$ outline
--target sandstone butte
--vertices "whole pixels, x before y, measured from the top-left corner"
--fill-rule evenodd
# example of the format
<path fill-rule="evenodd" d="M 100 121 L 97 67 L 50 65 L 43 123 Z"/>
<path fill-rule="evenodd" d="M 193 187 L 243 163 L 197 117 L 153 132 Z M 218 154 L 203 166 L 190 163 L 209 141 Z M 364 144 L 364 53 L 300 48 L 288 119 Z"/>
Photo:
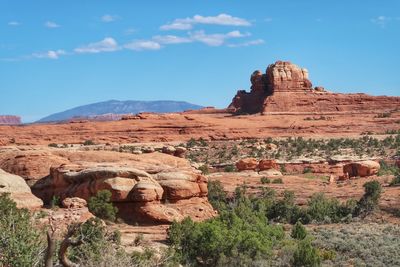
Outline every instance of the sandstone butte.
<path fill-rule="evenodd" d="M 21 124 L 21 118 L 19 116 L 7 115 L 0 115 L 0 125 L 14 125 Z"/>
<path fill-rule="evenodd" d="M 249 92 L 239 90 L 227 109 L 206 108 L 202 110 L 163 114 L 147 113 L 122 117 L 120 121 L 106 121 L 102 122 L 85 120 L 48 124 L 36 124 L 20 126 L 0 126 L 0 146 L 12 144 L 21 145 L 46 145 L 52 143 L 81 143 L 89 139 L 99 143 L 119 143 L 152 142 L 185 141 L 191 138 L 203 138 L 209 140 L 223 140 L 249 138 L 279 137 L 298 136 L 319 138 L 330 137 L 354 137 L 367 132 L 378 134 L 400 129 L 400 97 L 374 96 L 363 94 L 350 94 L 332 93 L 319 86 L 313 87 L 307 70 L 289 62 L 278 61 L 267 67 L 266 72 L 256 71 L 250 76 L 251 88 Z M 390 116 L 381 116 L 386 113 Z"/>

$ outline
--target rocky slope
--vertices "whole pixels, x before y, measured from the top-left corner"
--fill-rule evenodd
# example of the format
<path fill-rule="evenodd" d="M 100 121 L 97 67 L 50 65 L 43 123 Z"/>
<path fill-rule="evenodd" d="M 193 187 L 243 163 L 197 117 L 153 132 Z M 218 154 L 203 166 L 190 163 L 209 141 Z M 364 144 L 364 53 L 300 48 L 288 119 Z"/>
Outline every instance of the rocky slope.
<path fill-rule="evenodd" d="M 12 125 L 21 124 L 21 118 L 19 116 L 7 115 L 0 115 L 0 125 Z"/>
<path fill-rule="evenodd" d="M 247 92 L 243 90 L 239 90 L 228 108 L 239 114 L 248 113 L 274 113 L 278 112 L 293 113 L 304 113 L 317 112 L 321 114 L 326 113 L 338 113 L 355 112 L 360 113 L 381 111 L 382 112 L 389 112 L 400 109 L 400 97 L 375 96 L 371 96 L 364 94 L 346 94 L 332 93 L 327 91 L 322 87 L 317 87 L 313 88 L 308 76 L 307 70 L 289 62 L 278 61 L 268 66 L 265 73 L 256 70 L 251 76 L 251 91 Z"/>

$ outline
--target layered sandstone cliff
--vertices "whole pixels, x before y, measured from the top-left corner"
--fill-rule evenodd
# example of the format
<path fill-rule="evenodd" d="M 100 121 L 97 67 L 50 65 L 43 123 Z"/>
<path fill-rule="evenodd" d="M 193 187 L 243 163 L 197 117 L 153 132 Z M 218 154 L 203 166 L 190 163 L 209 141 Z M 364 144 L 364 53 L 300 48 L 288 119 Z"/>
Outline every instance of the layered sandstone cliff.
<path fill-rule="evenodd" d="M 289 62 L 278 61 L 268 66 L 265 73 L 258 71 L 253 72 L 250 79 L 252 84 L 250 93 L 243 90 L 239 90 L 228 108 L 236 113 L 243 114 L 247 113 L 252 114 L 260 112 L 262 113 L 281 112 L 311 113 L 352 112 L 365 112 L 381 110 L 383 112 L 389 112 L 400 108 L 400 97 L 374 96 L 363 94 L 345 94 L 328 92 L 322 87 L 317 87 L 313 88 L 308 76 L 307 70 Z"/>
<path fill-rule="evenodd" d="M 19 116 L 7 115 L 0 115 L 0 125 L 12 125 L 21 124 L 21 118 Z"/>

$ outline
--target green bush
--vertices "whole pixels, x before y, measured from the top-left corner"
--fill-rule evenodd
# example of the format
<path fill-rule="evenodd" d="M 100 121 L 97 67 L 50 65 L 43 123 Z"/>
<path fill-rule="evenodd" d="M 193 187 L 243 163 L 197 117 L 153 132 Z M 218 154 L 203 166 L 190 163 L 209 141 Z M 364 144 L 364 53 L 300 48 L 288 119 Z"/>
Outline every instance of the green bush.
<path fill-rule="evenodd" d="M 311 167 L 305 167 L 303 170 L 303 174 L 312 173 L 313 173 L 313 171 Z"/>
<path fill-rule="evenodd" d="M 59 208 L 61 204 L 61 200 L 59 196 L 54 195 L 51 200 L 50 203 L 50 207 L 51 209 L 55 209 Z"/>
<path fill-rule="evenodd" d="M 102 190 L 97 192 L 96 196 L 90 198 L 88 202 L 88 207 L 91 212 L 98 217 L 106 220 L 115 221 L 118 210 L 111 202 L 111 198 L 112 194 L 110 191 L 106 190 Z"/>
<path fill-rule="evenodd" d="M 96 145 L 94 144 L 96 143 L 92 140 L 85 140 L 83 143 L 84 146 Z"/>
<path fill-rule="evenodd" d="M 267 184 L 271 183 L 271 180 L 267 177 L 262 177 L 260 180 L 261 183 L 263 184 Z"/>
<path fill-rule="evenodd" d="M 215 209 L 220 212 L 226 209 L 227 201 L 227 195 L 220 181 L 209 181 L 208 184 L 208 200 L 213 207 Z"/>
<path fill-rule="evenodd" d="M 202 173 L 204 175 L 206 175 L 210 173 L 209 168 L 210 167 L 206 164 L 203 165 L 198 168 Z"/>
<path fill-rule="evenodd" d="M 400 175 L 396 175 L 398 176 L 394 177 L 390 183 L 390 186 L 393 186 L 400 185 Z"/>
<path fill-rule="evenodd" d="M 357 206 L 355 213 L 356 215 L 367 214 L 375 210 L 378 206 L 378 205 L 382 190 L 382 188 L 379 182 L 377 181 L 371 181 L 364 184 L 364 188 L 365 192 L 362 198 L 358 201 Z"/>
<path fill-rule="evenodd" d="M 233 165 L 229 165 L 225 167 L 224 170 L 226 172 L 235 172 L 236 171 L 236 167 Z"/>
<path fill-rule="evenodd" d="M 15 202 L 9 197 L 9 194 L 1 194 L 0 199 L 0 266 L 10 266 L 17 267 L 34 266 L 43 262 L 43 257 L 44 249 L 46 246 L 42 233 L 35 228 L 29 211 L 25 209 L 18 209 Z"/>
<path fill-rule="evenodd" d="M 307 231 L 306 229 L 301 222 L 298 221 L 294 226 L 294 227 L 292 228 L 291 237 L 295 239 L 302 240 L 307 237 Z"/>
<path fill-rule="evenodd" d="M 272 183 L 275 184 L 283 184 L 283 182 L 282 178 L 276 178 L 272 180 Z"/>
<path fill-rule="evenodd" d="M 383 160 L 382 160 L 378 163 L 380 164 L 380 168 L 377 175 L 379 176 L 388 175 L 396 175 L 394 176 L 400 175 L 400 171 L 398 167 L 394 165 L 391 165 L 387 163 Z"/>
<path fill-rule="evenodd" d="M 213 266 L 217 265 L 221 261 L 226 261 L 226 258 L 237 257 L 243 257 L 253 259 L 267 258 L 271 257 L 272 249 L 278 241 L 284 239 L 284 233 L 282 228 L 278 226 L 269 225 L 267 221 L 253 214 L 250 218 L 242 218 L 232 212 L 221 214 L 220 217 L 199 223 L 195 223 L 189 218 L 184 219 L 181 223 L 174 222 L 171 226 L 168 233 L 168 238 L 171 245 L 177 252 L 181 261 L 186 264 L 195 264 Z"/>
<path fill-rule="evenodd" d="M 320 266 L 321 264 L 321 258 L 319 254 L 317 249 L 313 246 L 310 239 L 306 238 L 300 241 L 299 242 L 297 248 L 294 253 L 292 262 L 293 266 Z"/>
<path fill-rule="evenodd" d="M 48 147 L 58 148 L 59 147 L 58 144 L 54 143 L 50 143 L 49 145 L 48 143 Z"/>

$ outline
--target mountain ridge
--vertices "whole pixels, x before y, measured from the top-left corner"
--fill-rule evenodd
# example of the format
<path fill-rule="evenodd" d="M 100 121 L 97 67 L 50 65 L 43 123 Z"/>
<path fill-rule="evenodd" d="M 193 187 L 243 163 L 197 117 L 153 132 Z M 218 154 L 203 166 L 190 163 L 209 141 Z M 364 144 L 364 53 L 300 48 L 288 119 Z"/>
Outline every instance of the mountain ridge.
<path fill-rule="evenodd" d="M 187 110 L 194 110 L 204 108 L 201 106 L 184 101 L 162 100 L 149 101 L 131 100 L 115 100 L 110 100 L 79 106 L 49 115 L 36 121 L 37 123 L 48 122 L 53 122 L 66 120 L 78 117 L 88 117 L 109 114 L 136 114 L 142 112 L 154 112 L 158 113 L 179 112 Z"/>

